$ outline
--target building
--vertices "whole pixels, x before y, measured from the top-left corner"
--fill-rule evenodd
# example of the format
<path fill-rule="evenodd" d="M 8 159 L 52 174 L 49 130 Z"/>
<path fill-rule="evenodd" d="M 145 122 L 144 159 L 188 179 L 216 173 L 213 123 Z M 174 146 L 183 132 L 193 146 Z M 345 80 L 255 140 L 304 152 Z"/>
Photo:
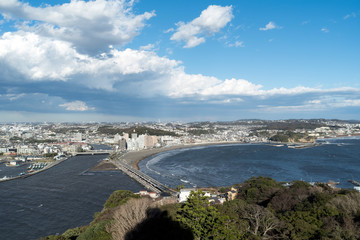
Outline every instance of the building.
<path fill-rule="evenodd" d="M 231 190 L 226 193 L 226 197 L 227 201 L 234 200 L 236 197 L 238 193 L 238 190 L 233 187 L 232 186 Z"/>
<path fill-rule="evenodd" d="M 177 196 L 177 201 L 181 203 L 186 201 L 191 193 L 192 192 L 194 192 L 198 190 L 194 188 L 189 188 L 187 189 L 181 189 Z M 209 197 L 210 197 L 210 193 L 206 191 L 204 196 Z"/>

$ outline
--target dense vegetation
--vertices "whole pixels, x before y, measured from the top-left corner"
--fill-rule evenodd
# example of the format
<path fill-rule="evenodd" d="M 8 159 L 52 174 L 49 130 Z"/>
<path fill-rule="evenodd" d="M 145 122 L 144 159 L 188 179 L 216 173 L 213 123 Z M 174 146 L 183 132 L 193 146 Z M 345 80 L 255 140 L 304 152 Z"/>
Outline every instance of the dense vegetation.
<path fill-rule="evenodd" d="M 269 138 L 271 141 L 282 142 L 298 142 L 302 140 L 310 141 L 313 140 L 315 141 L 315 138 L 311 137 L 306 134 L 300 133 L 296 133 L 291 131 L 287 131 L 284 133 L 279 133 Z"/>
<path fill-rule="evenodd" d="M 164 135 L 171 136 L 175 136 L 177 135 L 173 132 L 150 128 L 142 126 L 136 126 L 128 128 L 115 128 L 111 126 L 100 126 L 97 131 L 101 134 L 106 134 L 113 135 L 118 134 L 122 135 L 123 133 L 127 133 L 131 135 L 131 134 L 135 132 L 136 133 L 139 135 L 145 134 L 159 136 L 166 136 Z"/>
<path fill-rule="evenodd" d="M 298 120 L 288 120 L 286 121 L 268 121 L 264 122 L 264 126 L 261 128 L 259 129 L 274 130 L 280 130 L 293 131 L 297 129 L 302 129 L 313 130 L 319 127 L 325 126 L 322 124 L 316 121 L 317 122 L 309 120 L 306 122 Z"/>
<path fill-rule="evenodd" d="M 53 143 L 58 142 L 58 140 L 52 139 L 43 139 L 43 140 L 41 139 L 29 138 L 25 140 L 25 143 L 31 144 L 46 143 Z"/>
<path fill-rule="evenodd" d="M 205 134 L 213 134 L 216 132 L 212 129 L 207 129 L 209 130 L 201 129 L 195 129 L 191 130 L 188 130 L 188 133 L 192 135 L 199 136 Z"/>
<path fill-rule="evenodd" d="M 221 205 L 211 205 L 202 191 L 193 192 L 185 203 L 159 206 L 148 198 L 132 199 L 136 196 L 127 191 L 115 192 L 108 200 L 103 211 L 96 214 L 93 222 L 87 227 L 74 228 L 67 231 L 62 236 L 50 236 L 42 239 L 125 239 L 129 240 L 136 239 L 232 239 L 292 239 L 298 240 L 313 239 L 346 239 L 353 240 L 360 239 L 360 193 L 350 190 L 343 190 L 331 188 L 326 184 L 317 184 L 313 186 L 303 181 L 294 181 L 289 187 L 270 178 L 262 177 L 254 177 L 236 186 L 240 190 L 235 200 L 228 201 Z M 227 187 L 221 190 L 226 191 Z"/>

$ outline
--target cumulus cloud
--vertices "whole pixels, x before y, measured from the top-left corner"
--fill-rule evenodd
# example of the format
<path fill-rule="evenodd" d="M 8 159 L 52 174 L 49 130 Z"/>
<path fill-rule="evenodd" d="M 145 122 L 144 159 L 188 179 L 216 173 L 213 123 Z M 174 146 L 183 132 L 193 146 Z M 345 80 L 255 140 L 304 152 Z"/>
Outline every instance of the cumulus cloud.
<path fill-rule="evenodd" d="M 18 26 L 21 30 L 34 32 L 39 35 L 65 41 L 70 43 L 80 51 L 88 53 L 98 53 L 107 49 L 109 45 L 117 45 L 122 46 L 131 41 L 145 25 L 145 21 L 156 15 L 154 12 L 148 12 L 138 15 L 132 13 L 132 9 L 133 1 L 119 0 L 102 0 L 88 1 L 74 0 L 69 3 L 53 6 L 46 5 L 39 7 L 33 7 L 26 3 L 21 2 L 17 0 L 10 0 L 6 1 L 0 1 L 0 13 L 7 19 L 24 20 Z"/>
<path fill-rule="evenodd" d="M 58 105 L 61 107 L 64 107 L 66 110 L 71 111 L 81 111 L 96 110 L 93 108 L 89 108 L 86 104 L 85 102 L 79 101 L 73 101 L 75 102 L 70 102 Z"/>
<path fill-rule="evenodd" d="M 186 23 L 181 22 L 177 23 L 177 28 L 175 33 L 171 36 L 170 40 L 181 41 L 185 42 L 184 48 L 191 48 L 205 42 L 205 36 L 211 35 L 217 33 L 223 28 L 231 21 L 233 17 L 232 10 L 232 6 L 226 6 L 224 7 L 216 5 L 210 5 L 207 9 L 203 10 L 198 18 L 195 19 L 190 22 Z"/>
<path fill-rule="evenodd" d="M 267 26 L 259 28 L 260 31 L 266 31 L 274 29 L 280 29 L 281 27 L 275 24 L 276 23 L 271 21 L 267 24 L 265 25 Z"/>
<path fill-rule="evenodd" d="M 1 81 L 14 82 L 18 81 L 25 82 L 63 82 L 75 84 L 82 87 L 120 93 L 140 97 L 146 97 L 163 96 L 173 98 L 193 97 L 194 99 L 209 98 L 220 96 L 232 96 L 236 97 L 249 96 L 261 98 L 269 98 L 283 95 L 320 94 L 336 92 L 349 92 L 358 91 L 355 89 L 334 89 L 326 90 L 310 88 L 300 86 L 293 88 L 277 88 L 265 90 L 260 84 L 256 84 L 244 79 L 227 79 L 223 80 L 213 77 L 200 74 L 187 74 L 180 62 L 163 57 L 159 57 L 155 52 L 149 51 L 127 49 L 123 50 L 111 49 L 109 53 L 103 54 L 100 59 L 79 53 L 69 43 L 59 40 L 55 40 L 32 33 L 21 32 L 7 33 L 0 38 L 0 71 L 10 70 L 19 74 L 19 78 L 3 75 Z"/>

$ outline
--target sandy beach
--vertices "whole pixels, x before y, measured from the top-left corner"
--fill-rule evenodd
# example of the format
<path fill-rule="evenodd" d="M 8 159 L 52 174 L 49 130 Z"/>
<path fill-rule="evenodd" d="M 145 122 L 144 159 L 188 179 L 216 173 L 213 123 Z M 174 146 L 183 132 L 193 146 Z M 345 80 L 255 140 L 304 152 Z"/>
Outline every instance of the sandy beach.
<path fill-rule="evenodd" d="M 131 152 L 128 152 L 121 156 L 121 160 L 122 160 L 129 165 L 133 166 L 135 169 L 139 170 L 138 166 L 139 162 L 149 157 L 159 153 L 173 150 L 178 149 L 189 148 L 201 146 L 219 145 L 238 144 L 246 144 L 242 142 L 213 142 L 213 143 L 191 144 L 178 145 L 159 148 L 150 149 Z M 292 145 L 293 148 L 299 148 L 312 147 L 320 145 L 321 144 L 311 143 L 302 143 L 298 142 L 286 143 L 278 143 L 274 142 L 269 144 L 287 144 Z"/>
<path fill-rule="evenodd" d="M 241 144 L 241 142 L 213 142 L 215 143 L 194 144 L 178 145 L 159 148 L 150 149 L 131 152 L 128 152 L 121 156 L 121 160 L 125 161 L 127 164 L 133 166 L 135 169 L 139 170 L 138 164 L 142 160 L 158 153 L 169 151 L 177 149 L 189 148 L 201 146 L 218 145 L 237 144 Z"/>

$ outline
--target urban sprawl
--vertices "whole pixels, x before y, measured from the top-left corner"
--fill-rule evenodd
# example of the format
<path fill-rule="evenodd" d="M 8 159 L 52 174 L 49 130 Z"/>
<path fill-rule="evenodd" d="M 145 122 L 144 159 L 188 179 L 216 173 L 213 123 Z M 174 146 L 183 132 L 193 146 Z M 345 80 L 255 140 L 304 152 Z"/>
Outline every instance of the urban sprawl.
<path fill-rule="evenodd" d="M 360 123 L 353 121 L 329 120 L 318 119 L 314 120 L 288 120 L 276 121 L 254 120 L 242 120 L 230 122 L 213 122 L 179 123 L 86 123 L 6 123 L 0 124 L 0 154 L 2 162 L 11 159 L 19 159 L 25 156 L 40 156 L 55 157 L 64 154 L 72 154 L 92 150 L 94 145 L 108 145 L 115 151 L 136 151 L 153 148 L 159 148 L 168 146 L 194 144 L 229 143 L 235 142 L 240 143 L 273 142 L 300 143 L 313 143 L 317 139 L 344 136 L 360 135 Z"/>

